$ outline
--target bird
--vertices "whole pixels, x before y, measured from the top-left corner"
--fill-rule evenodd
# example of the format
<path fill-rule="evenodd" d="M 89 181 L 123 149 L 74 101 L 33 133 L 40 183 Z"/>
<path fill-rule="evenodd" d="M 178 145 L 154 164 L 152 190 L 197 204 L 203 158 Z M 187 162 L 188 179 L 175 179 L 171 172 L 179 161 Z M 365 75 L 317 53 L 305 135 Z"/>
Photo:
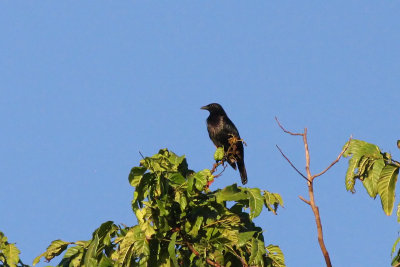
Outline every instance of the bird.
<path fill-rule="evenodd" d="M 236 166 L 238 167 L 241 178 L 241 181 L 243 185 L 247 183 L 247 174 L 244 161 L 244 153 L 243 144 L 238 131 L 235 125 L 229 118 L 224 110 L 220 104 L 216 103 L 212 103 L 205 106 L 201 107 L 201 109 L 209 111 L 209 115 L 206 121 L 208 133 L 211 140 L 216 147 L 223 147 L 224 149 L 226 159 L 232 168 L 236 170 Z"/>

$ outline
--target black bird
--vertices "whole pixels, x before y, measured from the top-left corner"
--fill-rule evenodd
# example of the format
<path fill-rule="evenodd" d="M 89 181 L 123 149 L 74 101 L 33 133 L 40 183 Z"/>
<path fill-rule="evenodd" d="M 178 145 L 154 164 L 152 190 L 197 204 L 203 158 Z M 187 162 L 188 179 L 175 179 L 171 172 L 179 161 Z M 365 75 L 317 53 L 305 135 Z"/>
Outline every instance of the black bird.
<path fill-rule="evenodd" d="M 216 103 L 211 103 L 211 104 L 201 107 L 201 109 L 207 110 L 211 113 L 207 119 L 207 128 L 210 138 L 216 147 L 224 147 L 225 155 L 227 157 L 227 161 L 236 171 L 236 166 L 237 164 L 240 173 L 241 179 L 243 185 L 247 183 L 247 175 L 244 162 L 244 153 L 243 144 L 240 137 L 239 133 L 237 129 L 233 123 L 228 117 L 226 113 L 220 104 Z M 234 144 L 236 151 L 230 150 L 227 156 L 227 153 L 231 145 L 228 140 L 233 137 L 237 140 Z"/>

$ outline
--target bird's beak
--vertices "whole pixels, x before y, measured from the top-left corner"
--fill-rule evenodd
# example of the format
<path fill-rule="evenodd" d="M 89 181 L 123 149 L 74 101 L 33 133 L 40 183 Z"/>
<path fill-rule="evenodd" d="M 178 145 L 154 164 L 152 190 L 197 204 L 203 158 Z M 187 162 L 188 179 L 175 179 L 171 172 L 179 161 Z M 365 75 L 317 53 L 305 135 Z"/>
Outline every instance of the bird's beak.
<path fill-rule="evenodd" d="M 208 110 L 208 106 L 205 106 L 201 107 L 201 109 L 206 110 Z"/>

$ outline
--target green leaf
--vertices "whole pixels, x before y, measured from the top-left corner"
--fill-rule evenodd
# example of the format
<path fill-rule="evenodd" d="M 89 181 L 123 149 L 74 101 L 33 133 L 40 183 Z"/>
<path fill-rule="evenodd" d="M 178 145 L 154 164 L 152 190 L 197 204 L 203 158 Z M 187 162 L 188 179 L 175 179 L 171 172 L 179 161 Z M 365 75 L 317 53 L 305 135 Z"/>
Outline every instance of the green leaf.
<path fill-rule="evenodd" d="M 397 222 L 400 223 L 400 204 L 399 202 L 397 209 Z"/>
<path fill-rule="evenodd" d="M 284 256 L 282 251 L 279 246 L 273 245 L 268 245 L 266 249 L 268 253 L 267 255 L 272 261 L 274 267 L 284 267 L 285 265 Z"/>
<path fill-rule="evenodd" d="M 195 223 L 192 226 L 192 228 L 188 234 L 194 237 L 196 237 L 198 235 L 198 231 L 199 231 L 204 219 L 204 217 L 202 216 L 198 216 L 196 219 Z"/>
<path fill-rule="evenodd" d="M 67 266 L 76 267 L 80 266 L 83 256 L 84 252 L 84 248 L 81 246 L 77 245 L 77 242 L 75 242 L 76 246 L 68 248 L 68 249 L 64 255 L 63 259 L 60 263 L 59 265 L 62 266 Z"/>
<path fill-rule="evenodd" d="M 367 156 L 362 156 L 359 162 L 357 167 L 358 169 L 358 174 L 357 176 L 363 179 L 364 177 L 362 176 L 365 176 L 366 170 L 368 167 L 370 162 L 370 158 Z"/>
<path fill-rule="evenodd" d="M 256 238 L 253 238 L 251 244 L 251 254 L 249 260 L 249 265 L 262 266 L 263 266 L 264 261 L 263 257 L 266 253 L 264 242 Z"/>
<path fill-rule="evenodd" d="M 345 157 L 353 156 L 349 161 L 349 165 L 347 170 L 345 182 L 346 186 L 346 190 L 350 191 L 354 193 L 355 178 L 359 178 L 363 180 L 369 176 L 370 169 L 375 160 L 378 160 L 383 158 L 379 148 L 375 145 L 359 140 L 353 139 L 343 155 Z M 376 190 L 374 180 L 374 178 L 366 181 L 364 185 L 371 196 L 376 196 Z"/>
<path fill-rule="evenodd" d="M 217 161 L 221 161 L 224 157 L 224 148 L 222 147 L 218 147 L 215 152 L 214 155 L 214 159 Z"/>
<path fill-rule="evenodd" d="M 119 247 L 119 251 L 117 255 L 117 262 L 122 265 L 125 262 L 130 258 L 126 256 L 130 254 L 128 254 L 128 253 L 133 246 L 133 245 L 135 241 L 135 235 L 141 229 L 137 226 L 130 228 L 128 232 L 127 232 L 125 236 L 122 240 Z"/>
<path fill-rule="evenodd" d="M 142 264 L 146 262 L 150 254 L 150 251 L 149 244 L 144 234 L 143 234 L 136 236 L 136 240 L 133 247 L 135 254 L 138 258 L 140 258 L 139 264 Z"/>
<path fill-rule="evenodd" d="M 261 194 L 261 190 L 258 188 L 248 188 L 247 191 L 249 195 L 250 216 L 251 220 L 252 219 L 256 217 L 261 213 L 263 205 L 264 205 L 264 198 Z"/>
<path fill-rule="evenodd" d="M 186 179 L 181 175 L 183 174 L 177 173 L 172 173 L 169 177 L 170 182 L 171 180 L 171 185 L 174 187 L 179 186 L 185 183 L 186 181 Z"/>
<path fill-rule="evenodd" d="M 277 209 L 279 205 L 283 207 L 283 202 L 282 198 L 279 194 L 275 193 L 271 193 L 265 190 L 263 190 L 264 204 L 267 208 L 268 210 L 273 211 L 274 214 L 276 214 Z"/>
<path fill-rule="evenodd" d="M 103 255 L 100 260 L 99 264 L 96 266 L 101 267 L 111 267 L 115 266 L 114 262 L 110 259 L 107 257 Z"/>
<path fill-rule="evenodd" d="M 391 254 L 392 257 L 393 255 L 393 254 L 396 250 L 397 244 L 399 243 L 400 239 L 400 237 L 398 237 L 394 243 L 392 247 Z"/>
<path fill-rule="evenodd" d="M 41 257 L 45 257 L 46 260 L 49 261 L 55 257 L 59 255 L 66 249 L 69 244 L 73 244 L 71 242 L 67 242 L 60 240 L 54 240 L 49 246 L 45 252 L 34 259 L 33 264 L 34 265 L 35 265 L 40 261 Z"/>
<path fill-rule="evenodd" d="M 111 221 L 106 221 L 108 222 L 103 223 L 99 228 L 94 231 L 92 235 L 92 239 L 88 247 L 84 257 L 84 262 L 85 266 L 87 266 L 94 263 L 98 264 L 98 262 L 101 258 L 101 255 L 103 250 L 110 240 L 112 234 L 117 230 L 117 226 Z"/>
<path fill-rule="evenodd" d="M 96 259 L 98 247 L 100 242 L 99 240 L 99 236 L 97 235 L 95 235 L 90 243 L 90 244 L 84 256 L 84 264 L 85 266 L 89 266 L 94 263 L 93 262 L 94 260 L 95 264 L 97 262 Z"/>
<path fill-rule="evenodd" d="M 250 197 L 246 194 L 247 193 L 239 188 L 238 188 L 237 184 L 233 184 L 224 188 L 225 189 L 216 192 L 215 195 L 218 203 L 220 203 L 224 201 L 237 201 L 247 199 Z"/>
<path fill-rule="evenodd" d="M 378 192 L 381 198 L 382 207 L 387 216 L 391 215 L 393 208 L 395 197 L 395 188 L 399 170 L 399 167 L 392 165 L 386 165 L 382 170 L 379 181 L 378 182 Z"/>
<path fill-rule="evenodd" d="M 369 157 L 380 158 L 381 158 L 380 151 L 379 147 L 373 144 L 363 141 L 355 139 L 352 139 L 349 146 L 343 155 L 345 157 L 352 155 L 359 158 L 365 155 L 369 155 Z M 347 144 L 346 142 L 345 147 Z"/>
<path fill-rule="evenodd" d="M 375 198 L 378 192 L 378 183 L 380 176 L 380 174 L 385 165 L 384 160 L 380 159 L 373 162 L 372 168 L 368 173 L 367 177 L 363 180 L 363 184 L 366 189 L 368 193 L 371 197 Z"/>
<path fill-rule="evenodd" d="M 240 247 L 244 246 L 254 235 L 257 232 L 255 231 L 249 231 L 245 232 L 239 233 L 238 237 L 238 241 L 237 246 Z"/>
<path fill-rule="evenodd" d="M 5 236 L 3 232 L 0 231 L 0 248 L 3 244 L 4 245 L 8 243 L 7 240 L 8 240 L 6 236 Z"/>
<path fill-rule="evenodd" d="M 174 267 L 178 267 L 179 266 L 177 261 L 175 247 L 176 240 L 177 234 L 177 232 L 174 232 L 171 237 L 171 241 L 169 243 L 168 247 L 168 251 Z"/>
<path fill-rule="evenodd" d="M 179 203 L 181 211 L 184 211 L 186 209 L 187 205 L 187 200 L 185 194 L 182 193 L 178 191 L 175 192 L 174 200 L 178 203 Z"/>
<path fill-rule="evenodd" d="M 346 190 L 351 192 L 354 193 L 355 179 L 356 178 L 355 173 L 354 173 L 357 166 L 360 158 L 353 156 L 349 161 L 349 165 L 346 174 L 345 182 L 346 186 Z"/>
<path fill-rule="evenodd" d="M 185 159 L 185 155 L 178 157 L 175 153 L 171 152 L 168 153 L 170 153 L 168 158 L 169 162 L 173 164 L 173 166 L 177 168 L 184 160 Z M 175 170 L 175 168 L 172 169 Z"/>
<path fill-rule="evenodd" d="M 129 175 L 129 181 L 131 185 L 131 186 L 135 187 L 139 184 L 141 179 L 142 179 L 143 175 L 147 170 L 147 168 L 145 167 L 133 167 Z"/>
<path fill-rule="evenodd" d="M 19 256 L 20 252 L 18 248 L 13 244 L 8 243 L 0 251 L 1 252 L 3 253 L 5 257 L 7 262 L 6 266 L 15 267 L 16 267 L 19 261 Z"/>
<path fill-rule="evenodd" d="M 210 170 L 209 169 L 205 169 L 203 170 L 198 172 L 194 174 L 195 184 L 196 189 L 200 191 L 202 191 L 207 184 L 208 180 L 211 179 L 212 175 Z"/>
<path fill-rule="evenodd" d="M 400 150 L 400 140 L 397 140 L 397 146 Z"/>

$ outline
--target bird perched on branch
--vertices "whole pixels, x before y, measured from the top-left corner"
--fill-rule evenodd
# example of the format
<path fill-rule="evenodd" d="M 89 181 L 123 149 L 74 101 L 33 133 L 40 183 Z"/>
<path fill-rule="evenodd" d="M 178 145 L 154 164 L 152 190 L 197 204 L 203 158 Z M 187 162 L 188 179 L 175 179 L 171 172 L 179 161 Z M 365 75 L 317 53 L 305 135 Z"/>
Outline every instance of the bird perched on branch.
<path fill-rule="evenodd" d="M 201 109 L 207 110 L 211 113 L 207 119 L 207 127 L 210 138 L 216 147 L 224 147 L 225 157 L 226 161 L 236 170 L 236 164 L 238 168 L 240 173 L 241 179 L 243 185 L 247 183 L 247 175 L 245 166 L 244 161 L 244 155 L 243 142 L 240 137 L 239 133 L 237 129 L 233 123 L 228 117 L 226 113 L 220 104 L 215 103 L 211 103 L 211 104 L 201 107 Z"/>

